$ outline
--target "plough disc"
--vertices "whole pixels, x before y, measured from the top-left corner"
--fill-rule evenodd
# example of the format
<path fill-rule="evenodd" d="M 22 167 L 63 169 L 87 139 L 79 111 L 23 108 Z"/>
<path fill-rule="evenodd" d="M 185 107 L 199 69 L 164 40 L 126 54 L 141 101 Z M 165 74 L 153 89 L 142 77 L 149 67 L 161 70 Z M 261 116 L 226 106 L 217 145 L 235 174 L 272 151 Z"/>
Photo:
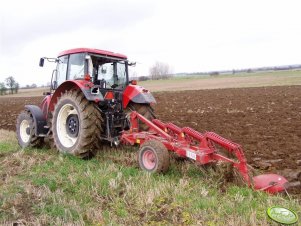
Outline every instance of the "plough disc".
<path fill-rule="evenodd" d="M 285 190 L 285 187 L 288 182 L 284 177 L 276 174 L 264 174 L 253 177 L 253 179 L 254 189 L 257 190 L 265 191 L 272 194 L 275 193 L 281 192 L 281 191 Z"/>

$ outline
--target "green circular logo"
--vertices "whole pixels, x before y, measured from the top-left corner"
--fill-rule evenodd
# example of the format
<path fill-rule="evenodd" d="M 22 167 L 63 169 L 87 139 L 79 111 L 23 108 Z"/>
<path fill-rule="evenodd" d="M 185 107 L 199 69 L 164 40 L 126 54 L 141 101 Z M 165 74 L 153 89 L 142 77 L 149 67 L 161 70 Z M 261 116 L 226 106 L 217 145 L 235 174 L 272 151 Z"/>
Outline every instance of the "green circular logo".
<path fill-rule="evenodd" d="M 298 215 L 293 211 L 289 209 L 281 207 L 277 207 L 276 206 L 268 208 L 267 213 L 270 218 L 275 221 L 282 224 L 287 224 L 287 225 L 296 223 L 298 220 Z"/>

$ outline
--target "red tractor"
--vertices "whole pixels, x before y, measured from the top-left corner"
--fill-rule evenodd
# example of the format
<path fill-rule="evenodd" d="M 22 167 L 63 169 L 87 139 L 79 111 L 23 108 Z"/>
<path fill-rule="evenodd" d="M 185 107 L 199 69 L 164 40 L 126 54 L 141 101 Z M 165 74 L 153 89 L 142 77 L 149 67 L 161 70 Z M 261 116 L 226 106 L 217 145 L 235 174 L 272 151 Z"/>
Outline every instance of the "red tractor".
<path fill-rule="evenodd" d="M 29 146 L 34 147 L 40 146 L 46 138 L 51 141 L 60 152 L 67 153 L 82 157 L 86 157 L 98 149 L 101 142 L 105 140 L 117 145 L 122 131 L 129 128 L 129 113 L 135 110 L 149 119 L 154 119 L 154 114 L 150 104 L 156 102 L 154 98 L 150 92 L 144 88 L 136 85 L 136 81 L 129 81 L 128 66 L 132 65 L 124 55 L 102 50 L 83 48 L 79 48 L 61 52 L 57 58 L 47 58 L 45 57 L 40 59 L 40 66 L 44 66 L 44 59 L 57 63 L 56 69 L 53 71 L 51 81 L 51 90 L 46 95 L 40 107 L 33 105 L 26 105 L 25 110 L 19 116 L 17 120 L 17 135 L 20 146 L 24 148 Z M 146 125 L 141 125 L 142 129 L 147 129 Z"/>
<path fill-rule="evenodd" d="M 252 177 L 241 146 L 212 132 L 201 133 L 188 127 L 181 128 L 171 123 L 164 123 L 155 118 L 151 104 L 156 102 L 151 93 L 146 89 L 137 85 L 135 81 L 129 81 L 128 66 L 134 65 L 124 55 L 96 49 L 79 48 L 65 51 L 59 54 L 58 58 L 40 58 L 40 66 L 44 65 L 44 59 L 57 63 L 57 68 L 52 72 L 51 89 L 42 102 L 41 106 L 26 105 L 24 110 L 17 118 L 17 133 L 18 141 L 21 147 L 39 147 L 46 139 L 62 153 L 67 153 L 84 158 L 94 154 L 105 141 L 117 146 L 119 143 L 140 146 L 138 157 L 140 167 L 149 172 L 164 172 L 168 170 L 169 164 L 169 152 L 173 152 L 178 156 L 191 159 L 203 165 L 210 163 L 225 162 L 239 175 L 243 182 L 257 190 L 261 190 L 273 193 L 283 191 L 288 181 L 282 176 L 275 174 L 268 174 Z"/>

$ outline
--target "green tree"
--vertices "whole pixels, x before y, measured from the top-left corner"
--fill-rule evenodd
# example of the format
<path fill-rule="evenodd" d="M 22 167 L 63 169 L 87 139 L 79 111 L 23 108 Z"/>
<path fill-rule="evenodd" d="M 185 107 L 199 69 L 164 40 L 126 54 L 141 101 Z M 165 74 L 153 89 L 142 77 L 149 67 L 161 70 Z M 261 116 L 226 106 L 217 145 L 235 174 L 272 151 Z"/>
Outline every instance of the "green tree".
<path fill-rule="evenodd" d="M 16 82 L 13 76 L 10 76 L 5 79 L 6 84 L 10 90 L 12 95 L 15 88 Z"/>

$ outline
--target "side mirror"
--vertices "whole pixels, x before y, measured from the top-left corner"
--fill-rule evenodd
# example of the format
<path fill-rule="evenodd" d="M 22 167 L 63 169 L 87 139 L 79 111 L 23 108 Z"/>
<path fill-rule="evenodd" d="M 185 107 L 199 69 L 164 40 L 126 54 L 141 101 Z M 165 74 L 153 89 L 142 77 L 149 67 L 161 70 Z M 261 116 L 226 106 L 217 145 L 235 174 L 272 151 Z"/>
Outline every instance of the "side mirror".
<path fill-rule="evenodd" d="M 45 66 L 44 65 L 44 58 L 40 58 L 39 65 L 41 67 Z"/>
<path fill-rule="evenodd" d="M 135 67 L 136 66 L 136 62 L 128 62 L 128 65 L 131 66 Z"/>

